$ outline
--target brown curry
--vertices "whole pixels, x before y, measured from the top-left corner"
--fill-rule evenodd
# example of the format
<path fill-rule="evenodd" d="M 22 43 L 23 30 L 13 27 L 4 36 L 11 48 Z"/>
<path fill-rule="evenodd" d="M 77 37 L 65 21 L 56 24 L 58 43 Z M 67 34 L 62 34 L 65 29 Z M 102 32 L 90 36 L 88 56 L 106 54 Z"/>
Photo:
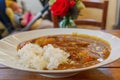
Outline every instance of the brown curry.
<path fill-rule="evenodd" d="M 93 65 L 94 65 L 103 61 L 109 56 L 111 48 L 110 47 L 109 43 L 102 39 L 97 37 L 80 34 L 71 34 L 73 35 L 67 34 L 63 34 L 65 35 L 59 35 L 49 36 L 45 36 L 41 37 L 31 40 L 23 42 L 19 44 L 18 49 L 21 49 L 25 44 L 29 43 L 33 43 L 37 44 L 42 47 L 48 44 L 52 44 L 54 47 L 59 48 L 69 53 L 70 53 L 69 61 L 70 60 L 68 63 L 66 63 L 59 65 L 57 69 L 61 70 L 63 69 L 67 69 L 80 68 L 87 67 Z"/>

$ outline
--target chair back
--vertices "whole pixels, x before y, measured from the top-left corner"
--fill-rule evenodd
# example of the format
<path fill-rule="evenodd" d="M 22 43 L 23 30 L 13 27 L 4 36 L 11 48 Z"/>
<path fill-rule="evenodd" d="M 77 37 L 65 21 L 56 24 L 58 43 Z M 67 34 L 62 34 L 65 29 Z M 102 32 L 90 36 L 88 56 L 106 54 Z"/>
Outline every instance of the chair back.
<path fill-rule="evenodd" d="M 102 19 L 103 20 L 99 21 L 92 19 L 84 19 L 80 20 L 82 19 L 79 20 L 75 19 L 74 22 L 75 20 L 76 25 L 90 25 L 94 27 L 100 27 L 102 29 L 106 29 L 106 22 L 107 18 L 108 6 L 108 0 L 106 0 L 103 2 L 96 2 L 92 1 L 84 0 L 81 2 L 83 2 L 86 8 L 92 8 L 101 9 L 102 11 Z M 52 14 L 52 18 L 54 25 L 54 27 L 58 27 L 59 23 L 59 21 L 57 17 L 53 15 Z"/>

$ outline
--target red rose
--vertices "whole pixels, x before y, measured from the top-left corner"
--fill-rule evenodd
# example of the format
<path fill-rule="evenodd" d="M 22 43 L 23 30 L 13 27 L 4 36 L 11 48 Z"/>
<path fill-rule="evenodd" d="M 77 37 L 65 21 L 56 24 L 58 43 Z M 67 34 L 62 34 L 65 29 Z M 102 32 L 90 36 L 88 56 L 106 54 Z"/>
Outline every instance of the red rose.
<path fill-rule="evenodd" d="M 67 14 L 69 10 L 69 0 L 56 0 L 56 2 L 51 6 L 51 10 L 53 15 L 62 17 L 67 15 Z"/>
<path fill-rule="evenodd" d="M 74 0 L 70 0 L 70 8 L 71 8 L 75 5 L 75 1 Z"/>

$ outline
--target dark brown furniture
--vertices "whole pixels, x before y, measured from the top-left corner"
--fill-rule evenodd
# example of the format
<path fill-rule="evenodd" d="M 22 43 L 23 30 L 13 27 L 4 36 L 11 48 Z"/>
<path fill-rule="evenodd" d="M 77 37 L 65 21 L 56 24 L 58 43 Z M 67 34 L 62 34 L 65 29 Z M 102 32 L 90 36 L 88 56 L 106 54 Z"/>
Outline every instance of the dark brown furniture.
<path fill-rule="evenodd" d="M 108 6 L 108 1 L 106 0 L 103 2 L 97 1 L 87 0 L 83 0 L 83 2 L 87 9 L 88 8 L 92 8 L 101 9 L 102 11 L 102 20 L 100 22 L 96 20 L 90 19 L 76 20 L 74 20 L 77 26 L 78 25 L 90 25 L 94 27 L 100 27 L 102 29 L 106 29 L 106 22 L 107 18 Z M 52 15 L 52 19 L 54 24 L 54 27 L 58 27 L 59 20 L 58 19 L 56 16 Z"/>

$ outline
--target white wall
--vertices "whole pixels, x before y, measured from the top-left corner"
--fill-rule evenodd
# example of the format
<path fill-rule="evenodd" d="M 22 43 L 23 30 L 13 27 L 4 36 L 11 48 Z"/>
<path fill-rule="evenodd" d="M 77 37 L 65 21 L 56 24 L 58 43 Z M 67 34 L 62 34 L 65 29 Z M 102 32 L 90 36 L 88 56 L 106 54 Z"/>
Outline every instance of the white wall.
<path fill-rule="evenodd" d="M 118 25 L 120 17 L 120 0 L 117 0 L 117 6 L 116 13 L 117 11 L 116 16 L 116 25 Z"/>
<path fill-rule="evenodd" d="M 117 1 L 119 0 L 109 0 L 108 14 L 107 23 L 107 29 L 112 29 L 112 28 L 116 23 L 116 14 L 117 10 L 116 12 L 117 8 Z"/>
<path fill-rule="evenodd" d="M 40 12 L 42 8 L 43 8 L 40 2 L 38 1 L 40 0 L 17 0 L 20 5 L 21 1 L 24 1 L 26 5 L 27 10 L 32 11 L 33 14 L 35 14 L 39 12 L 39 10 Z"/>

